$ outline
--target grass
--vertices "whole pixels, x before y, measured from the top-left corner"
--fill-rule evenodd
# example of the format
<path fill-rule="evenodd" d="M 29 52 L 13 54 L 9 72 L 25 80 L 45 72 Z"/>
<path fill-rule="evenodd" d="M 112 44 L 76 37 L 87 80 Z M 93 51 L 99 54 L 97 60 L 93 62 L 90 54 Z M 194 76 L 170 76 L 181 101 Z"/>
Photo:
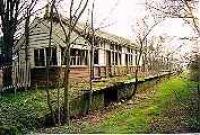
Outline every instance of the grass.
<path fill-rule="evenodd" d="M 0 96 L 0 130 L 2 126 L 3 127 L 7 128 L 11 127 L 15 127 L 17 129 L 21 131 L 19 132 L 25 133 L 38 127 L 38 126 L 43 123 L 38 122 L 39 119 L 43 119 L 44 116 L 50 114 L 47 103 L 46 96 L 46 92 L 42 89 L 37 89 L 39 90 L 34 90 L 23 92 L 17 92 L 17 94 L 16 95 L 12 94 L 7 94 L 3 96 Z M 131 77 L 129 76 L 126 76 L 122 77 L 114 77 L 110 79 L 108 79 L 104 82 L 97 82 L 93 84 L 95 89 L 100 89 L 113 84 L 118 81 L 123 81 L 127 80 Z M 70 92 L 71 99 L 79 95 L 79 90 L 88 88 L 88 84 L 83 83 L 75 84 L 72 83 L 72 88 Z M 52 103 L 54 107 L 54 109 L 56 109 L 57 101 L 57 89 L 52 89 L 51 91 L 50 89 L 51 99 Z M 64 91 L 61 91 L 61 95 L 63 95 L 62 92 Z"/>
<path fill-rule="evenodd" d="M 187 97 L 191 92 L 187 90 L 194 84 L 186 82 L 189 81 L 183 77 L 178 77 L 172 78 L 163 82 L 157 88 L 153 89 L 153 97 L 149 98 L 140 101 L 132 107 L 128 108 L 122 106 L 113 110 L 115 112 L 110 114 L 106 115 L 104 119 L 98 123 L 82 122 L 78 128 L 76 123 L 72 123 L 72 129 L 71 129 L 73 133 L 148 133 L 150 130 L 150 124 L 153 119 L 158 116 L 162 114 L 165 109 L 175 101 L 174 90 L 179 96 L 183 97 Z M 46 92 L 43 90 L 34 90 L 30 91 L 24 92 L 19 92 L 15 95 L 13 94 L 9 94 L 5 96 L 0 97 L 0 131 L 2 125 L 6 128 L 12 127 L 13 129 L 16 128 L 21 132 L 24 133 L 32 131 L 39 126 L 37 125 L 43 123 L 38 123 L 38 119 L 41 118 L 50 113 L 46 101 Z M 119 81 L 131 80 L 130 76 L 120 78 L 118 77 L 109 80 L 105 82 L 100 82 L 94 84 L 96 88 L 101 88 Z M 50 132 L 59 133 L 67 133 L 69 129 L 65 126 L 58 128 L 52 128 Z M 57 89 L 51 91 L 52 102 L 55 109 L 56 103 L 56 95 Z M 79 89 L 86 87 L 84 84 L 80 84 Z M 70 96 L 74 96 L 73 94 Z"/>
<path fill-rule="evenodd" d="M 37 118 L 43 117 L 45 115 L 49 113 L 48 107 L 46 103 L 45 92 L 40 90 L 36 90 L 38 91 L 22 92 L 18 92 L 17 95 L 11 94 L 4 96 L 0 98 L 0 125 L 3 126 L 11 126 L 15 127 L 23 132 L 27 130 L 31 130 L 36 127 L 37 122 Z"/>
<path fill-rule="evenodd" d="M 134 108 L 133 108 L 126 110 L 121 110 L 116 113 L 113 115 L 107 118 L 101 123 L 100 123 L 95 126 L 88 126 L 84 129 L 83 130 L 84 133 L 134 133 L 148 133 L 149 129 L 148 125 L 153 118 L 157 116 L 168 107 L 172 100 L 175 100 L 174 94 L 173 90 L 182 95 L 183 96 L 187 96 L 189 93 L 187 83 L 183 80 L 178 77 L 171 79 L 164 82 L 159 85 L 155 94 L 150 100 L 146 100 Z"/>
<path fill-rule="evenodd" d="M 107 113 L 103 119 L 98 122 L 92 122 L 89 120 L 83 121 L 79 126 L 75 121 L 72 125 L 71 130 L 72 133 L 89 133 L 118 134 L 149 133 L 169 133 L 184 132 L 184 130 L 188 131 L 186 126 L 193 126 L 189 125 L 188 121 L 190 118 L 185 111 L 185 107 L 182 106 L 183 103 L 187 102 L 190 97 L 192 93 L 190 89 L 196 85 L 194 83 L 186 79 L 186 74 L 182 74 L 182 75 L 174 77 L 164 81 L 157 86 L 151 89 L 152 93 L 148 97 L 138 101 L 131 107 L 127 108 L 127 104 L 125 104 L 112 111 L 112 113 Z M 45 130 L 44 132 L 51 133 L 69 133 L 69 129 L 65 126 L 57 127 Z M 184 117 L 181 115 L 186 115 Z"/>

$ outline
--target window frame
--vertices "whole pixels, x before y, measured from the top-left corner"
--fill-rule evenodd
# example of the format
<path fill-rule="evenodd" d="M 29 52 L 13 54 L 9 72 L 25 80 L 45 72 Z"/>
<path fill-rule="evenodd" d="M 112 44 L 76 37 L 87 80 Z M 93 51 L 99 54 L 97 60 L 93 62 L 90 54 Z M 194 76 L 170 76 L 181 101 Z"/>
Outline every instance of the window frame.
<path fill-rule="evenodd" d="M 88 58 L 89 54 L 88 56 L 88 51 L 87 49 L 71 48 L 70 49 L 70 67 L 83 67 L 88 66 Z M 62 60 L 64 55 L 64 48 L 61 48 L 61 64 L 64 66 L 66 66 L 66 64 L 64 64 Z M 74 51 L 75 55 L 71 55 L 73 54 L 73 49 L 75 52 Z"/>

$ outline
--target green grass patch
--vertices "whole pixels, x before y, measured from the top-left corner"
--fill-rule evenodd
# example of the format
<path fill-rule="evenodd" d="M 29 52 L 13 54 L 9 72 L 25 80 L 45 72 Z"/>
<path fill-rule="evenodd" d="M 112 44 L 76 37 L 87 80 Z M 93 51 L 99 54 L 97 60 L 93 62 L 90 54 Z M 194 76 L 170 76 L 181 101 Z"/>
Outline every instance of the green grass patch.
<path fill-rule="evenodd" d="M 38 125 L 43 124 L 43 123 L 38 122 L 38 119 L 43 119 L 45 115 L 51 114 L 48 108 L 46 96 L 46 92 L 43 88 L 38 90 L 34 90 L 23 92 L 17 92 L 15 96 L 15 94 L 7 94 L 3 96 L 0 97 L 0 127 L 7 129 L 10 127 L 14 127 L 19 130 L 19 132 L 25 133 L 38 127 Z M 125 76 L 123 77 L 114 77 L 101 82 L 97 82 L 93 84 L 94 89 L 100 89 L 113 84 L 117 82 L 118 81 L 124 81 L 129 79 L 129 76 Z M 72 99 L 78 96 L 79 94 L 79 96 L 84 92 L 80 92 L 80 90 L 84 90 L 89 88 L 89 83 L 81 83 L 75 84 L 71 81 L 70 99 Z M 57 89 L 54 89 L 50 90 L 51 97 L 51 101 L 54 109 L 56 109 L 57 105 Z M 61 97 L 63 100 L 63 90 L 61 90 Z"/>
<path fill-rule="evenodd" d="M 46 99 L 44 91 L 38 90 L 36 91 L 22 92 L 18 92 L 17 95 L 11 94 L 10 94 L 6 96 L 2 96 L 0 99 L 0 126 L 6 126 L 10 127 L 11 126 L 15 127 L 23 132 L 28 130 L 32 130 L 35 126 L 36 127 L 37 122 L 37 118 L 43 117 L 45 115 L 49 113 L 47 104 L 46 103 Z"/>
<path fill-rule="evenodd" d="M 157 117 L 164 111 L 173 103 L 178 102 L 175 96 L 176 94 L 182 98 L 187 97 L 192 93 L 188 90 L 194 85 L 192 83 L 188 83 L 188 79 L 185 79 L 185 75 L 181 75 L 183 76 L 174 77 L 164 81 L 156 87 L 153 89 L 156 89 L 155 95 L 150 99 L 146 100 L 140 102 L 137 106 L 130 109 L 123 109 L 118 110 L 113 114 L 109 116 L 108 116 L 100 123 L 83 126 L 84 127 L 81 131 L 81 133 L 128 133 L 126 134 L 133 133 L 148 133 L 150 130 L 149 124 L 153 118 Z"/>

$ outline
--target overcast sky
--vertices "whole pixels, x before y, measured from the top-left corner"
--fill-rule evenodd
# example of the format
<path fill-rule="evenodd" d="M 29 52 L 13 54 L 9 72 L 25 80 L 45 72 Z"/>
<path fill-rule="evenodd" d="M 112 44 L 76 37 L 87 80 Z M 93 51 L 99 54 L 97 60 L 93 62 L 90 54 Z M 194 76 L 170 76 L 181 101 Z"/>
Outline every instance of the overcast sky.
<path fill-rule="evenodd" d="M 103 29 L 105 31 L 127 38 L 132 39 L 133 37 L 133 33 L 132 26 L 136 24 L 137 19 L 145 14 L 145 0 L 96 0 L 95 3 L 95 19 L 96 27 L 100 27 L 106 25 L 110 25 L 110 26 Z M 168 34 L 166 35 L 175 36 L 187 36 L 191 35 L 191 31 L 192 31 L 189 26 L 183 24 L 183 22 L 179 19 L 168 19 L 158 26 L 154 31 L 157 35 Z M 69 11 L 69 1 L 71 0 L 65 0 L 65 4 L 62 4 L 62 8 L 66 11 L 64 14 Z M 40 7 L 46 4 L 48 0 L 40 0 Z M 88 15 L 87 14 L 89 13 L 85 12 L 85 14 L 82 18 L 82 21 L 85 21 Z M 106 21 L 102 21 L 105 19 L 106 17 Z M 91 2 L 94 0 L 90 0 Z"/>
<path fill-rule="evenodd" d="M 99 23 L 104 19 L 102 18 L 108 18 L 105 24 L 112 24 L 111 26 L 104 29 L 106 31 L 128 38 L 132 38 L 133 36 L 133 32 L 131 26 L 135 24 L 138 18 L 139 18 L 145 14 L 145 0 L 96 0 L 95 9 L 95 16 L 98 27 Z M 157 35 L 167 34 L 173 36 L 187 36 L 191 35 L 192 31 L 190 27 L 186 25 L 184 25 L 183 21 L 180 19 L 167 19 L 167 20 L 160 24 L 154 31 Z"/>

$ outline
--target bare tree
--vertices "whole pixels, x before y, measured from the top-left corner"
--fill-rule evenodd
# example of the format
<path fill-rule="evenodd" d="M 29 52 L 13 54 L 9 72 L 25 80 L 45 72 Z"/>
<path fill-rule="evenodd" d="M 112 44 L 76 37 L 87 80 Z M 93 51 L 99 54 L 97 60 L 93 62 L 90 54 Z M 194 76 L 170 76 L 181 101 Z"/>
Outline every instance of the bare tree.
<path fill-rule="evenodd" d="M 47 7 L 46 7 L 48 11 L 48 8 L 50 8 L 50 14 L 49 18 L 50 20 L 49 35 L 49 42 L 47 50 L 47 56 L 46 71 L 46 86 L 45 88 L 47 96 L 47 103 L 51 113 L 53 124 L 55 124 L 56 123 L 53 109 L 52 105 L 51 100 L 49 89 L 50 85 L 50 66 L 52 57 L 51 54 L 52 56 L 51 50 L 52 52 L 52 41 L 53 25 L 53 21 L 54 9 L 56 1 L 57 0 L 52 0 L 51 3 L 47 3 Z M 58 100 L 60 100 L 59 98 Z M 51 7 L 48 7 L 49 6 Z"/>
<path fill-rule="evenodd" d="M 137 20 L 136 27 L 134 30 L 135 35 L 136 39 L 137 47 L 137 58 L 136 62 L 135 77 L 135 88 L 133 94 L 134 95 L 137 90 L 138 82 L 138 75 L 140 67 L 141 60 L 144 53 L 145 53 L 146 47 L 145 49 L 147 43 L 147 39 L 150 34 L 153 30 L 162 20 L 156 20 L 156 18 L 153 18 L 153 22 L 149 23 L 148 20 L 150 16 L 146 16 L 144 17 L 138 21 Z"/>
<path fill-rule="evenodd" d="M 66 45 L 64 49 L 64 55 L 62 59 L 62 64 L 66 65 L 65 69 L 64 70 L 63 87 L 64 85 L 64 97 L 63 108 L 63 112 L 65 116 L 65 120 L 63 121 L 67 122 L 68 125 L 70 125 L 70 114 L 69 97 L 69 87 L 70 83 L 69 82 L 70 64 L 70 51 L 72 43 L 73 43 L 72 34 L 75 30 L 78 22 L 85 11 L 89 0 L 82 0 L 78 1 L 78 7 L 75 6 L 75 0 L 71 0 L 70 3 L 69 18 L 67 24 L 66 23 L 63 19 L 59 13 L 57 8 L 54 5 L 54 7 L 56 11 L 59 16 L 59 22 L 61 27 L 64 34 L 64 42 Z M 62 66 L 61 67 L 61 71 L 63 71 Z M 66 29 L 65 25 L 66 27 L 67 25 L 67 31 Z"/>
<path fill-rule="evenodd" d="M 165 18 L 180 18 L 182 19 L 193 28 L 196 33 L 200 36 L 200 31 L 198 14 L 198 6 L 199 1 L 197 0 L 164 0 L 156 1 L 158 0 L 154 0 L 152 1 L 148 1 L 147 4 L 148 9 L 157 14 L 159 14 L 160 17 Z"/>
<path fill-rule="evenodd" d="M 197 0 L 164 0 L 158 1 L 154 0 L 152 1 L 148 1 L 147 5 L 148 5 L 149 10 L 150 10 L 155 13 L 160 15 L 160 17 L 165 18 L 174 18 L 183 19 L 184 22 L 193 28 L 194 32 L 198 37 L 196 38 L 199 38 L 200 36 L 199 16 L 199 11 L 198 13 L 199 5 L 199 1 Z"/>
<path fill-rule="evenodd" d="M 26 91 L 27 87 L 29 87 L 29 83 L 30 79 L 29 81 L 30 77 L 29 68 L 30 65 L 29 64 L 28 52 L 29 42 L 30 30 L 30 26 L 29 28 L 30 24 L 31 20 L 30 20 L 35 11 L 34 10 L 34 9 L 37 4 L 39 0 L 33 0 L 29 1 L 26 1 L 26 7 L 24 13 L 25 19 L 24 17 L 25 21 L 24 31 L 25 41 L 25 75 L 24 82 L 25 80 L 24 85 Z"/>
<path fill-rule="evenodd" d="M 89 99 L 88 108 L 86 113 L 89 113 L 89 108 L 91 104 L 92 100 L 91 102 L 92 97 L 93 85 L 95 71 L 94 70 L 94 60 L 95 54 L 94 56 L 95 51 L 98 47 L 99 41 L 97 32 L 104 28 L 110 27 L 114 23 L 106 23 L 109 17 L 107 16 L 104 17 L 100 22 L 98 26 L 95 26 L 95 22 L 96 24 L 97 20 L 95 20 L 95 0 L 93 0 L 91 7 L 91 8 L 88 9 L 88 17 L 84 27 L 77 31 L 77 34 L 78 32 L 79 36 L 84 37 L 84 38 L 88 44 L 89 48 L 89 77 L 90 75 L 89 82 Z M 112 7 L 109 13 L 110 13 L 109 15 L 114 11 L 117 6 L 117 5 L 119 1 L 117 0 L 113 8 Z"/>
<path fill-rule="evenodd" d="M 147 51 L 147 63 L 149 66 L 148 65 L 149 71 L 150 71 L 154 70 L 152 71 L 156 72 L 156 75 L 159 76 L 159 70 L 164 68 L 159 66 L 161 65 L 163 61 L 164 51 L 166 48 L 163 43 L 164 43 L 164 38 L 162 36 L 156 37 L 152 36 L 154 37 L 149 38 L 149 40 L 147 41 L 149 45 L 148 44 Z M 155 74 L 154 72 L 153 74 Z"/>
<path fill-rule="evenodd" d="M 89 40 L 90 46 L 91 46 L 90 49 L 90 64 L 89 62 L 90 67 L 89 65 L 90 71 L 90 86 L 89 99 L 89 103 L 88 108 L 90 108 L 91 102 L 91 97 L 93 88 L 93 84 L 92 82 L 94 78 L 94 55 L 95 39 L 95 35 L 94 20 L 94 14 L 95 4 L 95 0 L 94 0 L 92 4 L 91 15 L 91 32 L 92 30 L 91 36 L 91 40 Z M 90 32 L 89 33 L 90 35 Z"/>

